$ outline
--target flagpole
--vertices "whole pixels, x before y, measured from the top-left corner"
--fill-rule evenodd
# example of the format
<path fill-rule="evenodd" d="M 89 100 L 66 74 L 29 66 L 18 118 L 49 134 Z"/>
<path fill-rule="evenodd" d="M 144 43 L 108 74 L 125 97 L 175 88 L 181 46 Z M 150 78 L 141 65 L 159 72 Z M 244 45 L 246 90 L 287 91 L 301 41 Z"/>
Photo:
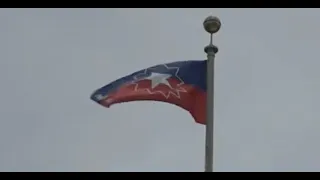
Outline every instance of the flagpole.
<path fill-rule="evenodd" d="M 210 33 L 210 44 L 204 48 L 204 50 L 207 54 L 207 75 L 206 73 L 207 83 L 206 116 L 206 122 L 205 145 L 205 172 L 213 172 L 213 168 L 214 140 L 213 133 L 214 135 L 214 61 L 215 55 L 218 51 L 218 48 L 214 45 L 212 44 L 212 40 L 213 34 L 219 31 L 221 24 L 220 20 L 216 17 L 210 16 L 204 20 L 203 25 L 205 30 L 209 33 Z"/>

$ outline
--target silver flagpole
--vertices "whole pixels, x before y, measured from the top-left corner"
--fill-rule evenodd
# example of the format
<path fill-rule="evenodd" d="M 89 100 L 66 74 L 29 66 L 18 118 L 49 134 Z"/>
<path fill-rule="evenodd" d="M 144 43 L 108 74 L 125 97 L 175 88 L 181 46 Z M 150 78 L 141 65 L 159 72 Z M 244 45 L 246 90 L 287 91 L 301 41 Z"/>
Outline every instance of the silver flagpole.
<path fill-rule="evenodd" d="M 210 44 L 204 48 L 204 50 L 207 54 L 207 87 L 206 118 L 205 151 L 205 172 L 213 172 L 213 162 L 214 146 L 213 148 L 214 142 L 214 136 L 213 138 L 214 130 L 214 61 L 215 55 L 218 51 L 218 48 L 212 44 L 212 38 L 213 34 L 219 31 L 221 24 L 220 20 L 216 17 L 210 16 L 204 20 L 203 25 L 205 30 L 209 33 L 210 33 Z"/>

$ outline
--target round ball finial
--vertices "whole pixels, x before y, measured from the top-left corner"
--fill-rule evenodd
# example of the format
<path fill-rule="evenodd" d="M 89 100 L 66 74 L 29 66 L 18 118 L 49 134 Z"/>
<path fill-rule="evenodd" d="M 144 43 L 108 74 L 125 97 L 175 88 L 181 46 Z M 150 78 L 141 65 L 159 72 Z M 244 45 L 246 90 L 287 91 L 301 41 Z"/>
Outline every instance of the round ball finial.
<path fill-rule="evenodd" d="M 218 18 L 214 16 L 210 16 L 206 18 L 203 23 L 204 28 L 208 33 L 212 34 L 217 32 L 217 30 L 218 32 L 221 26 L 221 23 L 219 19 L 220 18 Z"/>

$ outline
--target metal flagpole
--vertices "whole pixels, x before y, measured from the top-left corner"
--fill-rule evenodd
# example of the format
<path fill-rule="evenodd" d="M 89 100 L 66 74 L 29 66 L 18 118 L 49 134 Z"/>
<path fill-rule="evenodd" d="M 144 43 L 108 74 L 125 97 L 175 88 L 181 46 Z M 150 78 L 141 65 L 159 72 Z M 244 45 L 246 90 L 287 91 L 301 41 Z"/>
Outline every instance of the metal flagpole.
<path fill-rule="evenodd" d="M 203 25 L 205 30 L 209 33 L 210 33 L 210 44 L 204 48 L 204 50 L 207 54 L 207 91 L 206 114 L 206 118 L 205 151 L 205 172 L 213 172 L 213 156 L 214 146 L 213 148 L 214 140 L 213 134 L 214 130 L 214 61 L 215 55 L 218 51 L 218 48 L 214 45 L 212 43 L 212 39 L 213 33 L 214 33 L 218 32 L 221 26 L 221 22 L 220 21 L 217 17 L 209 16 L 204 20 Z"/>

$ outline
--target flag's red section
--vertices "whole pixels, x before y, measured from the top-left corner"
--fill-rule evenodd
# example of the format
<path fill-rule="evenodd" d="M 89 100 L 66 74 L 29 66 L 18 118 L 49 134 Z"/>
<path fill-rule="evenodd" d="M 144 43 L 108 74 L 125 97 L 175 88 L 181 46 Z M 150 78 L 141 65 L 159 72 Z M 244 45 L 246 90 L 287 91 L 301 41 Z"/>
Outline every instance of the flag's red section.
<path fill-rule="evenodd" d="M 189 85 L 184 84 L 180 87 L 187 92 L 173 92 L 164 85 L 158 85 L 151 93 L 147 92 L 151 85 L 151 81 L 143 81 L 138 84 L 138 87 L 139 90 L 135 91 L 137 84 L 128 84 L 124 85 L 114 92 L 109 94 L 108 97 L 98 102 L 105 107 L 109 107 L 114 104 L 133 101 L 145 101 L 145 100 L 166 102 L 172 104 L 176 105 L 183 108 L 191 113 L 197 123 L 205 124 L 205 109 L 206 97 L 206 93 L 201 90 Z M 170 79 L 171 84 L 177 80 Z M 166 97 L 162 94 L 169 95 Z"/>

